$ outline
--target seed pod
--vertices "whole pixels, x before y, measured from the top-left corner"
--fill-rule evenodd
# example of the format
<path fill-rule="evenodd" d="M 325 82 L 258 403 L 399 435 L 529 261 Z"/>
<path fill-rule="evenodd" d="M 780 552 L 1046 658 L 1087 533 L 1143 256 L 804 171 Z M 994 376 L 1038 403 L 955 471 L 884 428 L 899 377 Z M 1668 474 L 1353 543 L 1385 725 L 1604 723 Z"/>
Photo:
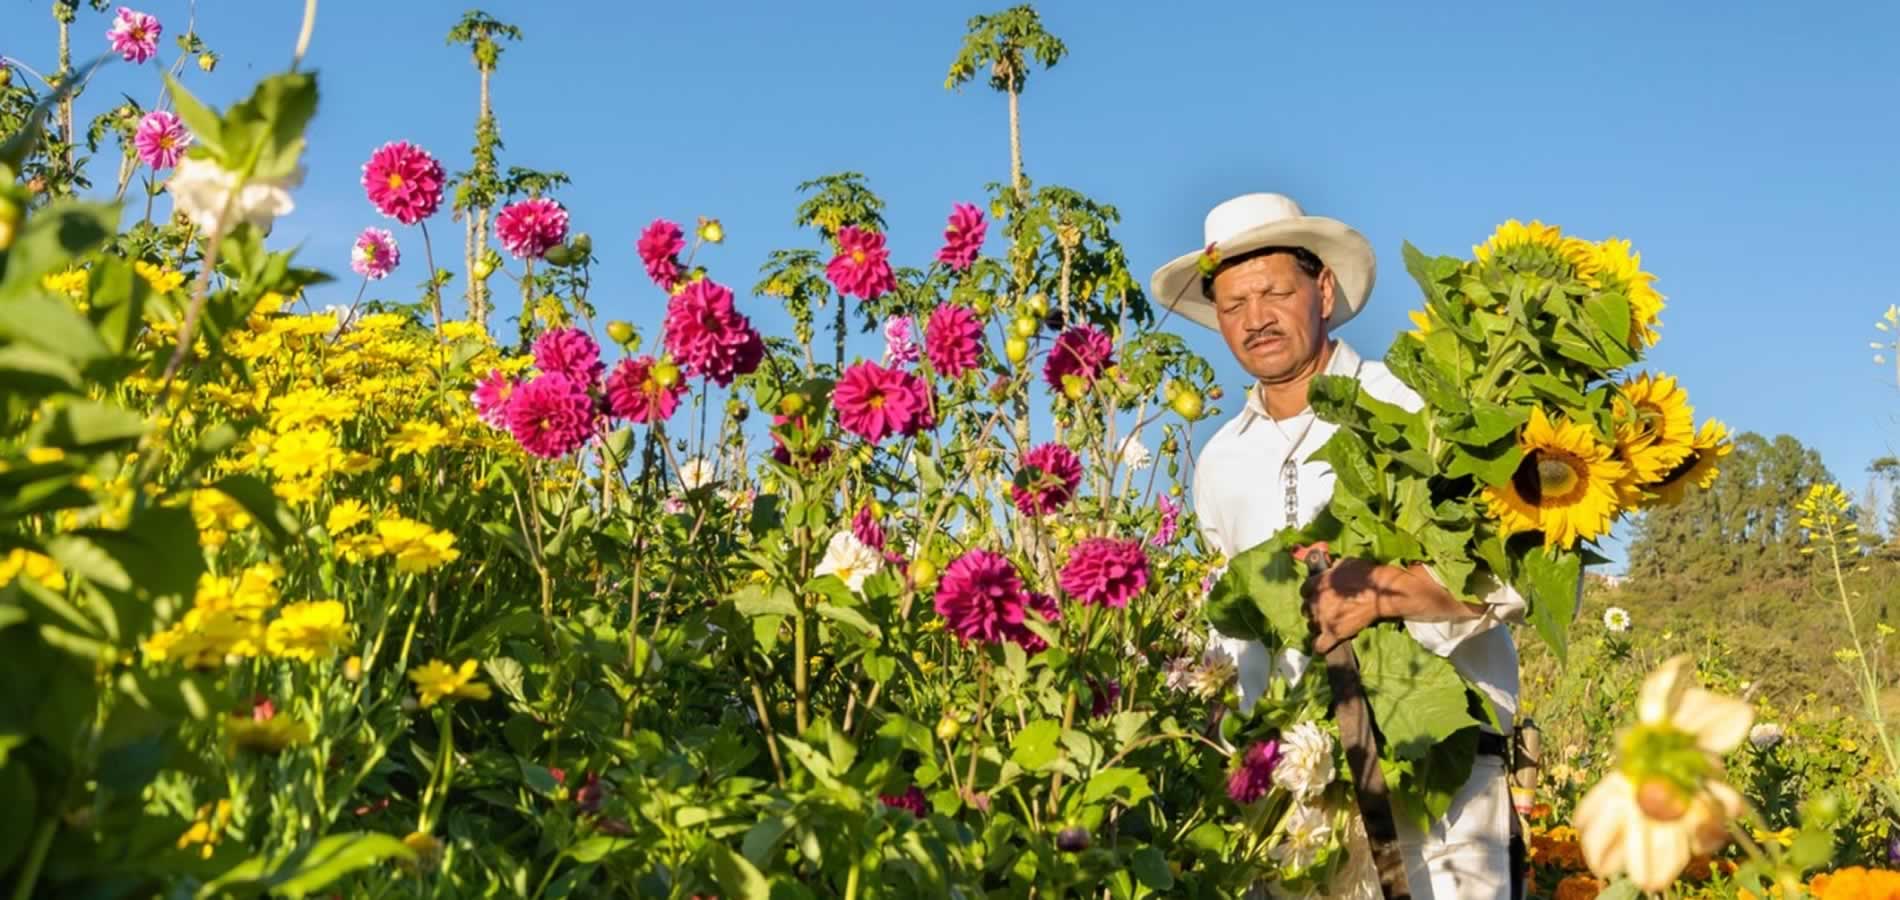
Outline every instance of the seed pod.
<path fill-rule="evenodd" d="M 1089 831 L 1085 828 L 1077 826 L 1064 829 L 1058 833 L 1056 843 L 1059 850 L 1069 853 L 1077 853 L 1087 850 L 1091 843 L 1091 837 Z"/>

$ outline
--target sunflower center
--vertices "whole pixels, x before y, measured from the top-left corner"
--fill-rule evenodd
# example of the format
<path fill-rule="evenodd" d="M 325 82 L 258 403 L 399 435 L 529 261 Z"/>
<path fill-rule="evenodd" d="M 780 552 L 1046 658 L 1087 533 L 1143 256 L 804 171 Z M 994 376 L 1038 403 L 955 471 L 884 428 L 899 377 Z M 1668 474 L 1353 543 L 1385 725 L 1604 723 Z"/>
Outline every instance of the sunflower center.
<path fill-rule="evenodd" d="M 1661 488 L 1675 483 L 1686 476 L 1695 469 L 1702 458 L 1703 451 L 1696 449 L 1692 449 L 1686 458 L 1658 480 L 1656 486 Z"/>
<path fill-rule="evenodd" d="M 388 187 L 392 189 L 398 189 L 402 187 L 404 183 L 402 176 L 398 173 L 391 172 L 388 178 Z"/>
<path fill-rule="evenodd" d="M 1582 497 L 1588 485 L 1588 473 L 1585 462 L 1573 455 L 1559 450 L 1537 449 L 1528 454 L 1524 462 L 1513 475 L 1513 484 L 1519 495 L 1531 504 L 1539 507 L 1568 505 Z"/>

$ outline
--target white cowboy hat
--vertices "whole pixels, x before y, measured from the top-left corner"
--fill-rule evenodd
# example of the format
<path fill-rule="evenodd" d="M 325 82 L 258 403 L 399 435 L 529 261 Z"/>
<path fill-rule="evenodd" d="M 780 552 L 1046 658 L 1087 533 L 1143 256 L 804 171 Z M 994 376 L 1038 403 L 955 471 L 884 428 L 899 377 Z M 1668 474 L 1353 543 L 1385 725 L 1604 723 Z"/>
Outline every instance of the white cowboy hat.
<path fill-rule="evenodd" d="M 1361 233 L 1335 219 L 1305 215 L 1295 200 L 1280 194 L 1252 193 L 1229 199 L 1212 209 L 1205 218 L 1203 248 L 1186 254 L 1158 268 L 1151 278 L 1152 297 L 1176 313 L 1209 328 L 1218 328 L 1214 304 L 1202 292 L 1199 264 L 1207 246 L 1212 245 L 1222 259 L 1232 259 L 1261 248 L 1292 245 L 1312 251 L 1334 274 L 1338 285 L 1333 312 L 1326 322 L 1330 331 L 1344 324 L 1364 306 L 1375 281 L 1376 261 L 1371 245 Z"/>

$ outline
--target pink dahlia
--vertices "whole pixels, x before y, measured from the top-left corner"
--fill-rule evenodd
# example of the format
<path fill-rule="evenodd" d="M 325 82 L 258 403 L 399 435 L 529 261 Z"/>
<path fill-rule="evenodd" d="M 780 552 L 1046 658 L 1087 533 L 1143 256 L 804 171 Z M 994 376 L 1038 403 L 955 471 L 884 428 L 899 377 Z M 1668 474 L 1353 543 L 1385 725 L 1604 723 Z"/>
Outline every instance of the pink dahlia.
<path fill-rule="evenodd" d="M 654 377 L 655 359 L 650 356 L 642 356 L 636 359 L 622 359 L 607 378 L 605 390 L 613 415 L 639 424 L 652 424 L 665 421 L 673 415 L 686 388 L 684 381 L 676 378 L 670 386 L 664 386 Z"/>
<path fill-rule="evenodd" d="M 924 380 L 910 373 L 885 368 L 864 360 L 847 368 L 836 384 L 832 398 L 841 426 L 847 431 L 875 444 L 891 434 L 914 434 L 929 422 L 929 390 Z"/>
<path fill-rule="evenodd" d="M 1086 604 L 1122 608 L 1145 587 L 1148 579 L 1148 561 L 1139 540 L 1121 540 L 1097 536 L 1080 542 L 1071 552 L 1069 561 L 1060 572 L 1059 582 L 1062 589 Z"/>
<path fill-rule="evenodd" d="M 472 395 L 472 401 L 479 417 L 486 423 L 495 428 L 504 429 L 508 428 L 508 416 L 507 412 L 509 401 L 518 384 L 498 369 L 492 371 L 479 382 Z"/>
<path fill-rule="evenodd" d="M 977 548 L 966 553 L 948 565 L 941 576 L 934 603 L 936 611 L 945 618 L 948 629 L 966 641 L 975 640 L 999 642 L 1007 638 L 1011 630 L 1022 623 L 1028 598 L 1016 569 L 1004 556 Z"/>
<path fill-rule="evenodd" d="M 852 533 L 860 542 L 873 549 L 883 551 L 887 540 L 882 527 L 876 518 L 871 506 L 868 504 L 861 507 L 852 519 L 851 526 Z"/>
<path fill-rule="evenodd" d="M 925 796 L 917 786 L 913 785 L 900 795 L 880 795 L 880 803 L 889 808 L 906 811 L 917 818 L 921 819 L 927 816 Z"/>
<path fill-rule="evenodd" d="M 1038 654 L 1047 648 L 1047 641 L 1027 626 L 1027 616 L 1024 623 L 1004 628 L 1006 639 L 1023 647 L 1026 653 L 1031 656 Z M 1061 620 L 1062 616 L 1059 604 L 1053 596 L 1037 592 L 1032 592 L 1027 595 L 1026 608 L 1040 614 L 1046 622 L 1053 623 Z"/>
<path fill-rule="evenodd" d="M 377 149 L 363 167 L 362 183 L 372 204 L 383 214 L 407 225 L 414 225 L 436 213 L 442 199 L 445 177 L 443 167 L 429 153 L 406 141 L 391 141 Z"/>
<path fill-rule="evenodd" d="M 1063 391 L 1063 377 L 1072 375 L 1078 377 L 1086 384 L 1092 384 L 1113 362 L 1113 346 L 1108 336 L 1092 326 L 1082 325 L 1063 332 L 1055 341 L 1044 367 L 1045 381 L 1056 391 Z"/>
<path fill-rule="evenodd" d="M 120 6 L 114 21 L 107 34 L 112 50 L 120 54 L 125 61 L 140 64 L 150 60 L 156 53 L 158 40 L 162 32 L 162 27 L 157 17 Z"/>
<path fill-rule="evenodd" d="M 563 456 L 583 446 L 593 435 L 596 415 L 594 401 L 582 384 L 559 372 L 549 372 L 518 386 L 508 401 L 507 414 L 510 431 L 523 448 L 538 456 L 551 459 Z"/>
<path fill-rule="evenodd" d="M 1075 453 L 1064 445 L 1047 443 L 1033 448 L 1025 455 L 1016 481 L 1011 488 L 1012 499 L 1020 513 L 1031 516 L 1045 515 L 1059 510 L 1073 498 L 1082 478 L 1081 464 Z"/>
<path fill-rule="evenodd" d="M 746 317 L 735 311 L 732 291 L 708 279 L 702 279 L 689 284 L 670 301 L 663 326 L 663 343 L 669 355 L 680 362 L 689 373 L 705 377 L 722 386 L 730 385 L 736 376 L 748 374 L 757 368 L 764 356 L 763 340 Z"/>
<path fill-rule="evenodd" d="M 540 335 L 533 344 L 533 355 L 536 367 L 543 373 L 561 373 L 583 387 L 591 386 L 599 380 L 604 370 L 598 344 L 589 335 L 577 328 L 566 327 L 549 330 Z"/>
<path fill-rule="evenodd" d="M 1226 787 L 1228 796 L 1239 805 L 1249 805 L 1263 797 L 1273 785 L 1272 777 L 1280 759 L 1281 751 L 1279 743 L 1273 739 L 1251 744 L 1242 755 L 1239 765 L 1230 775 Z"/>
<path fill-rule="evenodd" d="M 938 252 L 936 258 L 954 271 L 960 272 L 969 268 L 978 256 L 986 235 L 987 226 L 982 213 L 975 205 L 964 203 L 955 203 L 944 234 L 945 244 Z"/>
<path fill-rule="evenodd" d="M 886 347 L 883 359 L 885 365 L 907 366 L 916 363 L 921 355 L 913 337 L 915 324 L 911 316 L 898 316 L 890 319 L 884 327 L 883 332 L 886 342 Z"/>
<path fill-rule="evenodd" d="M 351 268 L 358 274 L 370 280 L 379 280 L 390 274 L 400 263 L 400 254 L 396 240 L 388 230 L 372 227 L 363 230 L 352 245 Z"/>
<path fill-rule="evenodd" d="M 782 465 L 793 465 L 794 461 L 819 465 L 828 461 L 832 454 L 831 445 L 820 443 L 813 446 L 811 440 L 813 436 L 805 419 L 801 416 L 796 418 L 783 415 L 774 415 L 770 434 L 774 443 L 773 458 Z M 792 444 L 787 443 L 785 435 L 781 434 L 781 428 L 791 436 Z M 795 458 L 793 444 L 798 448 Z"/>
<path fill-rule="evenodd" d="M 679 279 L 681 268 L 676 256 L 686 247 L 683 232 L 679 225 L 664 219 L 656 219 L 643 230 L 637 242 L 637 251 L 645 266 L 647 274 L 661 288 L 669 291 Z"/>
<path fill-rule="evenodd" d="M 938 307 L 927 322 L 925 336 L 926 352 L 934 369 L 940 374 L 953 379 L 980 365 L 982 349 L 982 327 L 973 313 L 965 307 L 951 304 Z"/>
<path fill-rule="evenodd" d="M 838 231 L 837 239 L 840 249 L 839 254 L 827 265 L 826 276 L 842 295 L 858 297 L 863 300 L 873 300 L 895 288 L 894 276 L 888 261 L 889 255 L 883 235 L 871 230 L 846 225 Z"/>
<path fill-rule="evenodd" d="M 1157 503 L 1160 514 L 1160 520 L 1156 531 L 1149 541 L 1149 546 L 1162 547 L 1172 543 L 1178 535 L 1179 519 L 1181 508 L 1167 493 L 1159 494 Z"/>
<path fill-rule="evenodd" d="M 142 162 L 154 169 L 170 168 L 176 166 L 194 139 L 178 116 L 171 112 L 161 110 L 148 113 L 142 117 L 134 135 L 134 144 L 137 155 Z"/>
<path fill-rule="evenodd" d="M 568 229 L 568 213 L 558 202 L 545 198 L 531 198 L 508 205 L 497 214 L 495 224 L 497 237 L 505 249 L 517 258 L 540 258 L 566 238 Z"/>

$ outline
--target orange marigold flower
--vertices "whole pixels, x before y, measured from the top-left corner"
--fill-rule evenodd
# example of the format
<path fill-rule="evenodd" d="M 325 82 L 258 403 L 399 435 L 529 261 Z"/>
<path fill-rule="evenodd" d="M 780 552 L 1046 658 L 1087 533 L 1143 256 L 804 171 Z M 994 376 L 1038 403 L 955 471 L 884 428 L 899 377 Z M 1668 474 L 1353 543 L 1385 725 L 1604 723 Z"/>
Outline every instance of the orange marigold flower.
<path fill-rule="evenodd" d="M 1577 874 L 1566 877 L 1558 884 L 1555 894 L 1555 900 L 1591 900 L 1600 894 L 1604 886 L 1602 882 L 1593 877 L 1583 874 Z"/>

